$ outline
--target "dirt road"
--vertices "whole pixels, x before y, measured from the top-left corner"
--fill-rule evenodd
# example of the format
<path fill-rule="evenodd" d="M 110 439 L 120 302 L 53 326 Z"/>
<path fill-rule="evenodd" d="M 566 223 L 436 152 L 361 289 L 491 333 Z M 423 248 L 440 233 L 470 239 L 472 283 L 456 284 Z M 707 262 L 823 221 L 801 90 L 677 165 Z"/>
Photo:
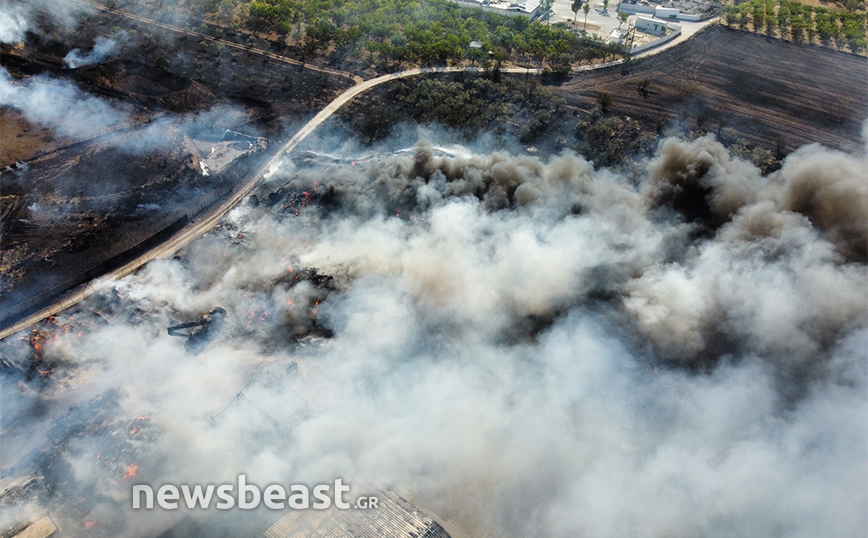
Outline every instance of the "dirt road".
<path fill-rule="evenodd" d="M 154 259 L 170 256 L 210 230 L 234 207 L 244 199 L 275 164 L 286 154 L 294 149 L 340 108 L 358 95 L 381 84 L 398 79 L 429 73 L 480 72 L 479 67 L 440 67 L 416 68 L 363 81 L 362 79 L 349 73 L 302 64 L 307 68 L 354 80 L 356 84 L 337 97 L 303 126 L 297 133 L 260 168 L 235 190 L 231 196 L 218 205 L 195 217 L 189 224 L 170 239 L 120 268 L 66 294 L 50 306 L 0 331 L 1 340 L 76 304 L 118 279 L 130 274 Z M 281 62 L 301 66 L 301 62 L 265 51 L 241 45 L 117 10 L 92 4 L 96 9 L 116 14 L 173 31 L 223 43 L 228 46 L 264 55 Z M 698 27 L 687 36 L 681 36 L 663 48 L 648 50 L 643 56 L 655 54 L 676 45 L 695 33 Z M 539 74 L 541 70 L 516 67 L 506 67 L 501 70 L 506 73 Z M 586 71 L 605 68 L 620 64 L 621 59 L 607 63 L 580 67 L 576 71 Z M 712 23 L 707 20 L 704 25 Z"/>
<path fill-rule="evenodd" d="M 379 77 L 362 82 L 350 88 L 335 99 L 310 120 L 282 147 L 262 166 L 234 191 L 232 195 L 218 205 L 197 216 L 185 227 L 170 239 L 120 268 L 65 295 L 52 305 L 1 331 L 0 339 L 5 338 L 76 304 L 116 279 L 121 278 L 135 271 L 153 259 L 170 256 L 210 230 L 234 207 L 243 200 L 267 173 L 283 156 L 294 149 L 340 108 L 355 97 L 376 86 L 394 80 L 426 73 L 443 73 L 478 70 L 478 68 L 442 67 L 418 68 Z M 505 72 L 524 73 L 529 70 L 519 68 L 504 69 Z M 540 70 L 532 69 L 528 72 L 536 74 Z"/>

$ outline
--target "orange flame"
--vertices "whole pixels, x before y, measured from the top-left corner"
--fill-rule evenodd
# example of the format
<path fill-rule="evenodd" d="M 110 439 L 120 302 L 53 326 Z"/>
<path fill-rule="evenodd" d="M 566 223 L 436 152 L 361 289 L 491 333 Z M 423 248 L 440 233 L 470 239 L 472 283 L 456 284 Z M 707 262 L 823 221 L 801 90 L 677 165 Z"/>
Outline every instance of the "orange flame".
<path fill-rule="evenodd" d="M 139 469 L 139 465 L 137 462 L 133 462 L 128 468 L 125 472 L 123 476 L 123 481 L 127 481 L 132 478 L 136 477 Z"/>

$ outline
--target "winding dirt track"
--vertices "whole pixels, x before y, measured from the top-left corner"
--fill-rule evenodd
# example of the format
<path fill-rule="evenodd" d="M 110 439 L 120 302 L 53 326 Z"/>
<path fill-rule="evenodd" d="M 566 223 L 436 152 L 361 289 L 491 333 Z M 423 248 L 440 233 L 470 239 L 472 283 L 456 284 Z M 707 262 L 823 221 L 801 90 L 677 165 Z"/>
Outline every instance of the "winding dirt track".
<path fill-rule="evenodd" d="M 198 215 L 186 226 L 170 239 L 123 266 L 61 297 L 57 302 L 13 325 L 0 331 L 1 340 L 80 302 L 112 281 L 123 277 L 135 271 L 153 259 L 170 256 L 211 229 L 234 207 L 243 200 L 267 173 L 286 154 L 294 149 L 340 108 L 358 95 L 378 85 L 397 79 L 428 73 L 444 73 L 477 70 L 457 67 L 419 68 L 379 77 L 357 84 L 340 95 L 311 119 L 282 147 L 262 166 L 258 169 L 225 200 L 202 214 Z M 512 68 L 503 70 L 507 72 L 526 73 L 526 69 Z M 537 74 L 540 70 L 528 70 Z"/>
<path fill-rule="evenodd" d="M 349 73 L 322 68 L 264 51 L 124 12 L 90 3 L 86 4 L 102 11 L 119 15 L 176 32 L 223 43 L 228 46 L 266 56 L 275 60 L 354 80 L 356 84 L 337 97 L 303 126 L 293 137 L 229 196 L 226 200 L 198 215 L 186 226 L 170 239 L 123 266 L 65 294 L 53 304 L 0 331 L 0 341 L 34 324 L 73 306 L 97 291 L 110 285 L 112 281 L 128 275 L 140 268 L 151 260 L 170 256 L 210 230 L 233 208 L 244 199 L 267 173 L 289 152 L 293 150 L 339 109 L 360 94 L 378 85 L 402 78 L 432 73 L 477 72 L 482 70 L 477 67 L 439 67 L 417 68 L 378 77 L 365 81 Z M 687 39 L 699 29 L 714 22 L 710 20 L 696 24 L 687 35 L 683 35 L 661 47 L 647 51 L 639 56 L 654 54 L 667 50 Z M 606 63 L 579 67 L 575 71 L 586 71 L 600 69 L 620 64 L 622 59 Z M 504 73 L 539 74 L 541 70 L 516 67 L 501 68 Z"/>

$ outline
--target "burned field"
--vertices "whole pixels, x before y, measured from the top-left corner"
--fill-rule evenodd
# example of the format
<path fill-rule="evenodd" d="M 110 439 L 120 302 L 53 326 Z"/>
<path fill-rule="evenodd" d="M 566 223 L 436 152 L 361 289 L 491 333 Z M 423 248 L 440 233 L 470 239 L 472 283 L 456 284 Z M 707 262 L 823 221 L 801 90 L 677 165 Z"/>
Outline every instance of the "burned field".
<path fill-rule="evenodd" d="M 267 155 L 269 145 L 291 137 L 294 124 L 325 103 L 349 82 L 238 51 L 216 52 L 182 36 L 137 27 L 125 18 L 102 14 L 86 18 L 76 34 L 62 34 L 48 30 L 28 34 L 25 46 L 3 46 L 0 62 L 16 84 L 28 85 L 30 102 L 42 95 L 61 97 L 96 108 L 83 110 L 70 126 L 57 128 L 51 115 L 35 122 L 13 108 L 0 110 L 2 125 L 2 259 L 0 263 L 0 290 L 3 294 L 4 325 L 49 302 L 68 289 L 123 263 L 133 249 L 138 252 L 171 234 L 184 221 L 228 194 Z M 67 62 L 71 50 L 88 50 L 107 28 L 113 28 L 117 44 L 111 56 L 72 69 Z"/>
<path fill-rule="evenodd" d="M 735 143 L 740 139 L 773 152 L 779 158 L 806 144 L 820 143 L 832 148 L 847 150 L 863 147 L 861 136 L 862 123 L 868 116 L 868 96 L 864 90 L 868 81 L 868 58 L 820 47 L 799 45 L 713 25 L 686 42 L 664 53 L 635 61 L 626 76 L 619 68 L 582 73 L 551 91 L 565 99 L 581 119 L 599 104 L 601 92 L 608 93 L 612 98 L 606 114 L 635 118 L 647 128 L 673 126 L 682 133 L 714 133 L 725 143 Z"/>
<path fill-rule="evenodd" d="M 422 123 L 446 126 L 465 140 L 472 141 L 481 133 L 517 140 L 524 146 L 543 151 L 573 150 L 604 166 L 623 165 L 637 154 L 650 155 L 664 136 L 697 137 L 711 132 L 730 149 L 747 158 L 766 171 L 777 169 L 782 158 L 804 144 L 817 143 L 844 150 L 862 147 L 861 124 L 868 115 L 868 98 L 864 90 L 868 77 L 868 59 L 815 46 L 798 45 L 713 25 L 670 51 L 635 61 L 626 73 L 621 66 L 575 73 L 566 81 L 553 76 L 531 77 L 520 75 L 485 76 L 473 74 L 429 75 L 417 82 L 400 81 L 362 95 L 339 113 L 341 120 L 364 141 L 379 140 L 394 134 L 398 125 Z"/>

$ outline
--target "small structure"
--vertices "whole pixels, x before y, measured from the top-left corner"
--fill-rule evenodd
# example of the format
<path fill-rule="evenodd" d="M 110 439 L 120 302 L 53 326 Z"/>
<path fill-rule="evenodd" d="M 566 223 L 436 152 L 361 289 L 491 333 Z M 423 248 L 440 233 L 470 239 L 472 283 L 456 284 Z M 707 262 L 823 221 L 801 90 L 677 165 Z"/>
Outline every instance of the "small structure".
<path fill-rule="evenodd" d="M 168 336 L 175 336 L 187 338 L 185 346 L 188 351 L 193 352 L 201 351 L 214 337 L 222 328 L 226 315 L 226 310 L 218 306 L 213 308 L 196 321 L 178 324 L 167 328 Z"/>
<path fill-rule="evenodd" d="M 654 18 L 677 20 L 681 13 L 679 9 L 673 8 L 667 8 L 660 6 L 655 9 L 654 14 Z"/>
<path fill-rule="evenodd" d="M 58 529 L 52 520 L 49 516 L 45 516 L 34 523 L 28 526 L 20 532 L 14 535 L 13 538 L 48 538 L 54 535 Z"/>
<path fill-rule="evenodd" d="M 666 34 L 667 26 L 666 22 L 656 20 L 644 17 L 636 17 L 636 29 L 642 32 L 655 35 L 661 35 Z"/>
<path fill-rule="evenodd" d="M 280 431 L 288 432 L 310 417 L 310 408 L 306 400 L 286 385 L 288 379 L 298 374 L 298 363 L 292 360 L 287 367 L 284 373 L 269 373 L 255 379 L 235 395 L 236 396 L 215 414 L 211 416 L 212 423 L 217 424 L 234 414 L 236 420 L 250 423 L 256 421 Z"/>
<path fill-rule="evenodd" d="M 517 15 L 523 15 L 533 19 L 544 14 L 540 11 L 540 2 L 535 0 L 530 0 L 528 1 L 514 4 L 509 9 L 515 11 Z"/>
<path fill-rule="evenodd" d="M 456 3 L 465 7 L 477 7 L 484 10 L 512 17 L 521 15 L 529 18 L 532 20 L 543 15 L 539 0 L 452 0 Z"/>
<path fill-rule="evenodd" d="M 351 495 L 358 493 L 375 497 L 378 501 L 375 507 L 366 509 L 330 510 L 294 510 L 279 520 L 263 533 L 266 538 L 344 538 L 348 537 L 361 538 L 451 538 L 449 534 L 443 527 L 404 498 L 369 477 L 357 477 L 351 484 Z M 354 505 L 355 501 L 350 497 L 349 502 Z"/>
<path fill-rule="evenodd" d="M 619 10 L 632 14 L 648 15 L 658 19 L 686 21 L 699 21 L 713 16 L 716 12 L 713 2 L 702 0 L 680 0 L 676 2 L 669 0 L 668 7 L 653 4 L 645 0 L 626 0 L 619 4 Z"/>

